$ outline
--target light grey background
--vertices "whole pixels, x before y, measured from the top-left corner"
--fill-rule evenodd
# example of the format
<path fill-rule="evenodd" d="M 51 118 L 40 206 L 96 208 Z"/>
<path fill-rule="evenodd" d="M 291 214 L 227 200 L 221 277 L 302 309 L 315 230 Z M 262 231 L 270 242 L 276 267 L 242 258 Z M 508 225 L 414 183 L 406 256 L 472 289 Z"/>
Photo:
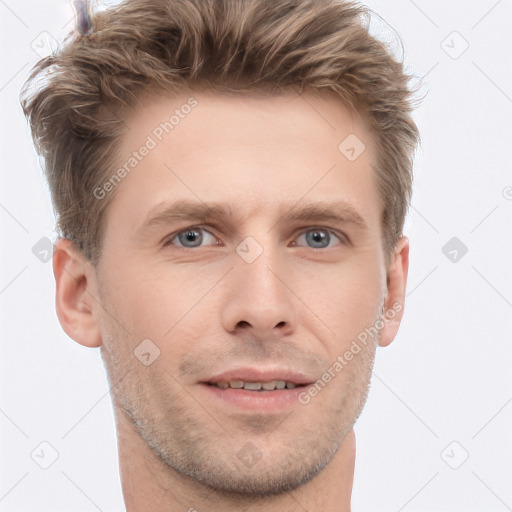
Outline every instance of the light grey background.
<path fill-rule="evenodd" d="M 449 1 L 375 0 L 366 3 L 382 17 L 381 28 L 392 27 L 404 42 L 406 69 L 423 79 L 426 96 L 415 116 L 424 141 L 416 159 L 414 197 L 405 230 L 411 241 L 410 268 L 405 315 L 399 334 L 391 346 L 378 350 L 371 392 L 365 410 L 356 425 L 357 452 L 353 501 L 353 512 L 447 511 L 512 512 L 512 164 L 512 0 Z M 0 82 L 1 122 L 1 163 L 0 216 L 2 255 L 0 282 L 1 325 L 0 412 L 1 452 L 0 511 L 124 511 L 118 469 L 115 428 L 105 375 L 98 350 L 85 349 L 64 335 L 54 311 L 55 286 L 50 262 L 43 263 L 31 250 L 44 236 L 53 240 L 54 219 L 47 190 L 18 100 L 19 89 L 39 54 L 47 52 L 46 32 L 59 41 L 73 25 L 73 10 L 65 0 L 0 0 L 2 59 Z M 52 463 L 52 449 L 59 456 L 47 470 L 40 466 Z M 442 249 L 455 236 L 455 245 Z M 469 250 L 462 257 L 461 243 Z"/>

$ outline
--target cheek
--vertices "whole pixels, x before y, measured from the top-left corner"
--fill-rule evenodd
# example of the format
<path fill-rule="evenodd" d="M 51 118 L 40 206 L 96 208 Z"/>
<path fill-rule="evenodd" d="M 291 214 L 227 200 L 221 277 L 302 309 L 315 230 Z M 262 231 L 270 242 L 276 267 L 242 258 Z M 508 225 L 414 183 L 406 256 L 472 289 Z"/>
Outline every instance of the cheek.
<path fill-rule="evenodd" d="M 197 335 L 197 311 L 201 310 L 201 322 L 206 321 L 203 303 L 207 298 L 209 291 L 218 279 L 212 271 L 207 275 L 196 272 L 183 266 L 163 269 L 155 265 L 149 269 L 147 265 L 123 265 L 127 270 L 118 269 L 109 274 L 109 301 L 114 303 L 118 315 L 135 339 L 150 338 L 163 348 L 179 333 L 182 337 L 188 329 Z"/>
<path fill-rule="evenodd" d="M 152 265 L 134 258 L 108 265 L 110 270 L 105 274 L 110 302 L 115 306 L 117 319 L 124 323 L 135 339 L 150 338 L 166 347 L 170 339 L 186 337 L 192 339 L 198 336 L 198 331 L 210 331 L 221 314 L 218 310 L 222 301 L 217 300 L 220 288 L 215 286 L 227 269 L 222 265 L 209 265 L 166 263 L 159 262 Z M 318 324 L 318 328 L 346 337 L 357 334 L 376 318 L 382 293 L 381 289 L 382 273 L 374 249 L 356 252 L 350 257 L 334 264 L 300 261 L 291 262 L 283 276 L 290 287 L 290 300 L 295 306 L 306 323 Z"/>
<path fill-rule="evenodd" d="M 358 260 L 354 258 L 350 264 L 329 265 L 319 269 L 314 273 L 308 272 L 300 278 L 296 277 L 298 286 L 294 290 L 305 305 L 304 314 L 311 315 L 311 311 L 320 318 L 329 329 L 344 339 L 356 335 L 374 322 L 379 314 L 383 291 L 382 284 L 383 280 L 382 273 L 377 261 L 364 261 L 364 257 Z"/>

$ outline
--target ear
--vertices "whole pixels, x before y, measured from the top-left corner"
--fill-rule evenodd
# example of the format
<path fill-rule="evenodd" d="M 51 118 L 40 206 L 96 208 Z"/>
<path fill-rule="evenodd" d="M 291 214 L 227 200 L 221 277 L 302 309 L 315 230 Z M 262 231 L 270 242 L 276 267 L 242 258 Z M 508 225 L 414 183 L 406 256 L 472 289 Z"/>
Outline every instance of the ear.
<path fill-rule="evenodd" d="M 409 261 L 409 241 L 407 237 L 402 236 L 397 243 L 390 262 L 387 272 L 387 294 L 384 303 L 384 307 L 381 318 L 384 324 L 379 335 L 379 346 L 386 347 L 394 340 L 398 331 L 403 316 Z"/>
<path fill-rule="evenodd" d="M 96 273 L 93 266 L 82 253 L 75 248 L 71 240 L 60 237 L 54 245 L 53 260 L 53 270 L 56 282 L 56 311 L 58 319 L 64 331 L 74 340 L 81 345 L 92 348 L 101 346 L 102 342 L 98 322 L 97 314 L 98 302 L 96 290 Z"/>

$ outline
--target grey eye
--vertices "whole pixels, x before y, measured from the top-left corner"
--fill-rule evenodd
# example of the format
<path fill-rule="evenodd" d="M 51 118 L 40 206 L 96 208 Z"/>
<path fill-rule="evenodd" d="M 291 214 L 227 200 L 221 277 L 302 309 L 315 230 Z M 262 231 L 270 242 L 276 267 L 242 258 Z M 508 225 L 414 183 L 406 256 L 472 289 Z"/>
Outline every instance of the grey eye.
<path fill-rule="evenodd" d="M 341 242 L 340 238 L 332 232 L 330 230 L 318 228 L 314 228 L 316 229 L 311 229 L 301 234 L 298 238 L 304 237 L 308 246 L 317 249 L 321 249 L 329 247 L 330 243 L 334 238 Z"/>
<path fill-rule="evenodd" d="M 216 245 L 216 239 L 213 235 L 203 228 L 189 228 L 182 231 L 172 238 L 167 241 L 164 245 L 166 246 L 171 245 L 176 245 L 183 248 L 193 248 L 202 246 L 204 241 L 208 242 L 210 236 L 210 244 L 206 245 Z M 173 243 L 176 239 L 180 243 Z M 203 235 L 204 232 L 207 235 Z"/>

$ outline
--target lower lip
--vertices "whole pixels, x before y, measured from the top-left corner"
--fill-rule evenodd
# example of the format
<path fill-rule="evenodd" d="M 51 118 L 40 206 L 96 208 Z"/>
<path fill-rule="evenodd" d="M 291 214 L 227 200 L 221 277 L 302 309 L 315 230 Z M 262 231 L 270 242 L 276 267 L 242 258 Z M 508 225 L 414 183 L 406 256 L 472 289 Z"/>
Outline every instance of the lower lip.
<path fill-rule="evenodd" d="M 298 398 L 301 393 L 307 390 L 307 386 L 297 386 L 297 388 L 268 391 L 252 391 L 243 389 L 234 389 L 230 388 L 224 389 L 218 387 L 218 386 L 201 383 L 206 392 L 227 404 L 247 411 L 268 412 L 279 412 L 290 408 L 299 402 Z"/>

